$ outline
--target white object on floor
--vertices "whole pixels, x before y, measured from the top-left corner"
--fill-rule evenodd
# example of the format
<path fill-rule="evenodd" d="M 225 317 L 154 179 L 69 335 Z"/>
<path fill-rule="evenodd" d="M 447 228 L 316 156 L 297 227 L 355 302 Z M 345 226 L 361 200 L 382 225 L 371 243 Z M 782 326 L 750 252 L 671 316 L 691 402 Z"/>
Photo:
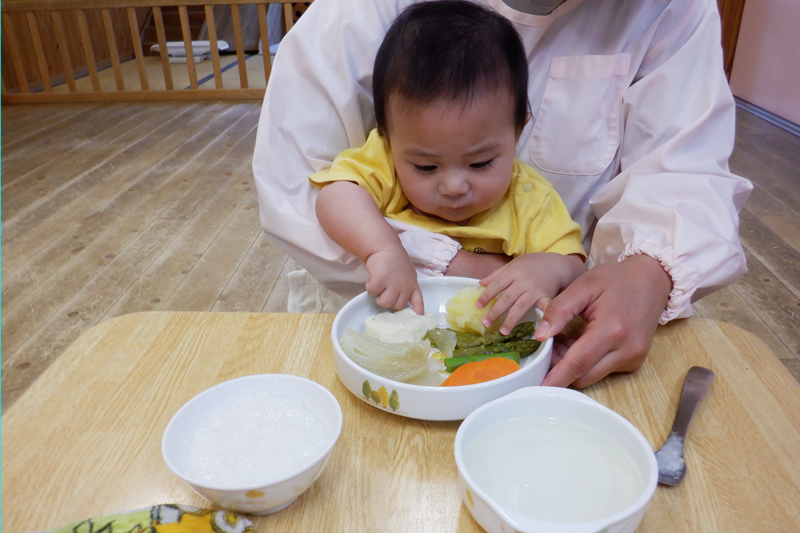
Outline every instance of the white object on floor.
<path fill-rule="evenodd" d="M 170 63 L 183 63 L 187 62 L 185 42 L 181 41 L 171 41 L 166 43 Z M 192 41 L 192 51 L 195 62 L 201 62 L 211 57 L 211 45 L 210 41 Z M 227 42 L 223 40 L 217 40 L 217 50 L 222 51 L 226 50 L 230 47 Z M 160 47 L 157 43 L 150 47 L 150 53 L 160 53 Z"/>
<path fill-rule="evenodd" d="M 280 43 L 274 43 L 276 44 L 271 44 L 269 47 L 269 52 L 271 56 L 274 56 L 277 52 L 279 44 Z M 263 55 L 263 44 L 261 40 L 259 40 L 258 49 L 258 55 Z"/>

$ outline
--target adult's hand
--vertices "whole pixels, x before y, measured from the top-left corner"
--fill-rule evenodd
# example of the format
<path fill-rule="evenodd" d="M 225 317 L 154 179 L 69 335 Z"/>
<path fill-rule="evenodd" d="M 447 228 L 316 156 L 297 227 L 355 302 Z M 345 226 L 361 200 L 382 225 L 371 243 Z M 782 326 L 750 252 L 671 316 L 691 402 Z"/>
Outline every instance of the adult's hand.
<path fill-rule="evenodd" d="M 542 385 L 565 387 L 571 385 L 581 388 L 593 384 L 613 372 L 631 372 L 639 369 L 643 363 L 655 332 L 659 318 L 666 305 L 672 285 L 671 279 L 658 262 L 646 255 L 636 255 L 619 262 L 598 265 L 578 278 L 560 294 L 548 303 L 535 337 L 541 341 L 556 336 L 577 315 L 588 322 L 583 334 L 569 346 L 554 347 L 553 364 Z"/>

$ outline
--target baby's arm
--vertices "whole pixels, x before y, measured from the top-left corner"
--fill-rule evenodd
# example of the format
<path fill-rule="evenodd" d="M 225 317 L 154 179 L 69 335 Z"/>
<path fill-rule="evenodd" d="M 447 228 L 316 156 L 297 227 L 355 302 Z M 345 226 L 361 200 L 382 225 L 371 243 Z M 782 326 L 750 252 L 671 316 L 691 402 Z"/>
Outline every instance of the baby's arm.
<path fill-rule="evenodd" d="M 365 288 L 380 306 L 397 310 L 404 308 L 409 301 L 417 314 L 424 314 L 423 299 L 417 282 L 415 269 L 397 234 L 386 221 L 369 193 L 355 182 L 339 181 L 325 185 L 319 192 L 315 207 L 318 220 L 328 237 L 364 262 L 369 276 Z"/>
<path fill-rule="evenodd" d="M 475 304 L 481 309 L 494 297 L 500 295 L 494 305 L 484 317 L 484 325 L 489 326 L 507 311 L 508 313 L 500 329 L 501 333 L 508 334 L 526 312 L 534 306 L 543 310 L 549 302 L 553 298 L 586 271 L 582 257 L 575 255 L 565 255 L 548 252 L 541 252 L 521 255 L 483 279 L 479 282 L 486 288 Z"/>
<path fill-rule="evenodd" d="M 446 271 L 445 275 L 450 276 L 460 276 L 481 279 L 488 276 L 511 261 L 511 257 L 503 254 L 479 254 L 461 249 L 456 254 L 451 261 Z"/>

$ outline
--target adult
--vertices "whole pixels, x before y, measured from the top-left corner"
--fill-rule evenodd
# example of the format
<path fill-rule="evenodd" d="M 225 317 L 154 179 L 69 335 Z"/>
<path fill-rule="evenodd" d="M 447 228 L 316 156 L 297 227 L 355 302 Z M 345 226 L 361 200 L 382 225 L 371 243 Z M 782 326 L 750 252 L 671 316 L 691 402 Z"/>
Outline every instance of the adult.
<path fill-rule="evenodd" d="M 641 367 L 658 324 L 693 314 L 691 302 L 738 279 L 747 269 L 738 236 L 738 212 L 751 190 L 750 182 L 729 172 L 728 163 L 734 140 L 734 103 L 723 71 L 719 14 L 714 0 L 478 0 L 511 20 L 524 42 L 530 66 L 529 99 L 532 115 L 518 142 L 516 156 L 534 167 L 557 188 L 573 218 L 582 226 L 589 270 L 547 305 L 537 338 L 554 337 L 577 315 L 589 323 L 578 340 L 558 342 L 553 366 L 543 384 L 584 387 L 616 371 L 633 371 Z M 363 145 L 375 123 L 371 87 L 372 64 L 385 31 L 399 12 L 415 0 L 316 0 L 280 44 L 261 114 L 253 162 L 263 227 L 268 236 L 324 286 L 348 298 L 364 290 L 364 264 L 328 239 L 314 216 L 315 191 L 307 176 L 328 166 L 343 149 Z M 458 275 L 459 265 L 477 259 L 441 236 L 397 228 L 420 273 Z"/>

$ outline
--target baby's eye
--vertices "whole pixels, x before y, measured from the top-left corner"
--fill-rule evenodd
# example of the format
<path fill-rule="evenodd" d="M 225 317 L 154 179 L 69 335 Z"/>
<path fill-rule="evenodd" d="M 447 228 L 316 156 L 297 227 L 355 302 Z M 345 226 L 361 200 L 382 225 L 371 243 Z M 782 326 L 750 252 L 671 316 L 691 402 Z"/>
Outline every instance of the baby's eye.
<path fill-rule="evenodd" d="M 412 165 L 415 167 L 416 171 L 423 173 L 429 173 L 434 171 L 438 168 L 437 167 L 433 165 Z"/>
<path fill-rule="evenodd" d="M 470 168 L 481 169 L 491 167 L 492 163 L 493 163 L 494 159 L 489 160 L 477 163 L 470 164 Z"/>

